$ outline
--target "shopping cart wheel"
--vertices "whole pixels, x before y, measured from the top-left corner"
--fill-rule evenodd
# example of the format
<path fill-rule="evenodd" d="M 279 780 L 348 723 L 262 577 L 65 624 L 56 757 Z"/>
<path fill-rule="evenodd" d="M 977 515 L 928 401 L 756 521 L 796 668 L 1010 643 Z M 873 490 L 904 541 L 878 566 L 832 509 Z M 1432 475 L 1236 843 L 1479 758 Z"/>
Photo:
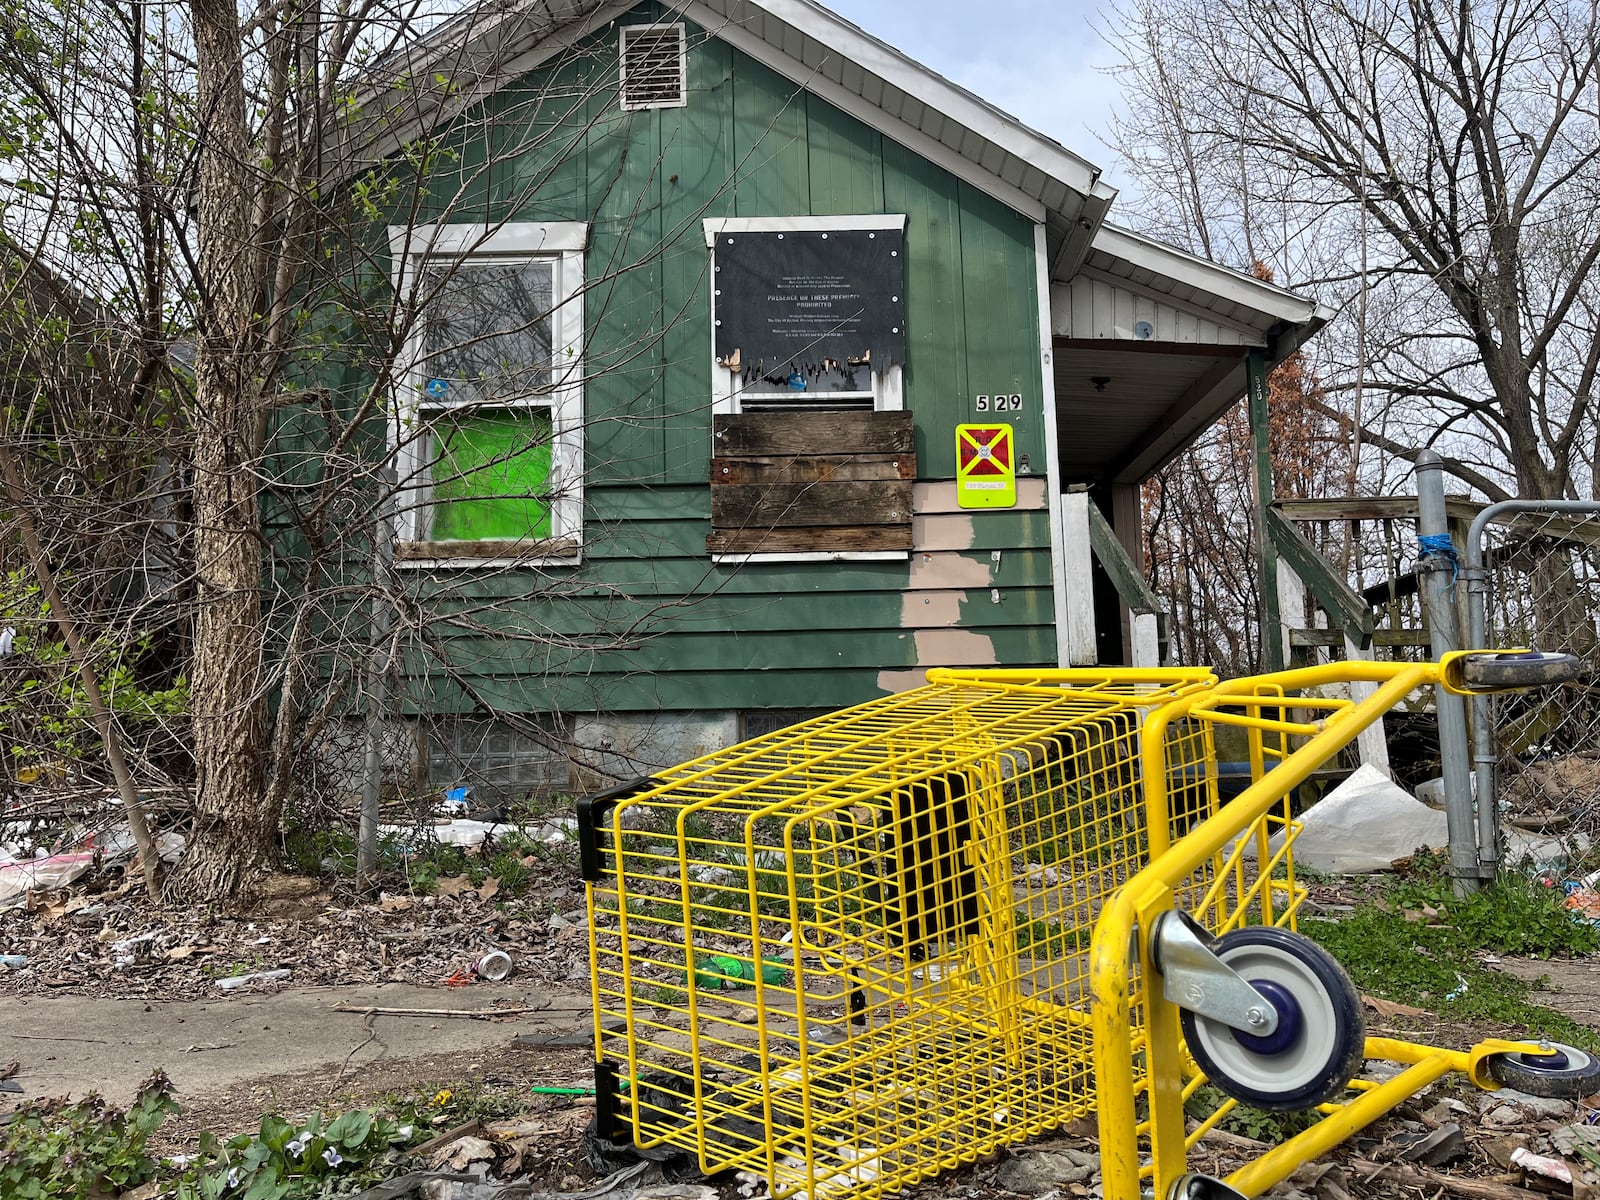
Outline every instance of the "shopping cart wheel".
<path fill-rule="evenodd" d="M 1208 1176 L 1190 1173 L 1184 1175 L 1174 1182 L 1168 1193 L 1169 1200 L 1247 1200 L 1244 1195 L 1223 1182 Z"/>
<path fill-rule="evenodd" d="M 1363 1062 L 1365 1035 L 1360 996 L 1339 963 L 1319 946 L 1294 932 L 1274 927 L 1252 927 L 1229 932 L 1215 941 L 1213 953 L 1273 1004 L 1279 1019 L 1271 1035 L 1255 1035 L 1181 1009 L 1182 1029 L 1190 1052 L 1212 1084 L 1232 1098 L 1265 1110 L 1296 1111 L 1322 1103 L 1342 1092 Z"/>
<path fill-rule="evenodd" d="M 1531 651 L 1466 654 L 1460 660 L 1460 679 L 1469 687 L 1488 690 L 1518 690 L 1553 685 L 1573 680 L 1582 673 L 1582 660 L 1571 654 Z"/>
<path fill-rule="evenodd" d="M 1515 1052 L 1491 1056 L 1484 1063 L 1490 1078 L 1503 1085 L 1540 1097 L 1563 1099 L 1578 1099 L 1600 1091 L 1600 1061 L 1586 1052 L 1567 1045 L 1550 1043 L 1540 1055 Z"/>

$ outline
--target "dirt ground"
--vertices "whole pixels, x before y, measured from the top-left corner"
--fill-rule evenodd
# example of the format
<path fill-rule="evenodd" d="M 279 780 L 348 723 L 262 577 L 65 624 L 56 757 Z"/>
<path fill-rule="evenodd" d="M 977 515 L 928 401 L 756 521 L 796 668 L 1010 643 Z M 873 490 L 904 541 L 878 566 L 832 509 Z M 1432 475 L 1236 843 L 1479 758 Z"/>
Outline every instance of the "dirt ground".
<path fill-rule="evenodd" d="M 531 1086 L 585 1086 L 592 1081 L 586 935 L 575 862 L 543 864 L 537 886 L 518 896 L 498 895 L 494 884 L 444 878 L 433 895 L 398 892 L 361 900 L 310 880 L 280 880 L 264 907 L 246 916 L 153 909 L 111 875 L 75 892 L 38 897 L 29 909 L 0 913 L 0 953 L 27 955 L 27 971 L 0 970 L 0 1073 L 14 1059 L 22 1097 L 100 1090 L 120 1100 L 158 1066 L 172 1075 L 185 1112 L 162 1133 L 165 1153 L 191 1153 L 202 1129 L 225 1135 L 254 1127 L 267 1110 L 293 1116 L 465 1088 L 499 1098 L 498 1107 L 536 1135 L 537 1160 L 523 1163 L 531 1187 L 552 1192 L 579 1191 L 595 1183 L 581 1144 L 593 1101 L 533 1094 Z M 1582 1106 L 1496 1128 L 1464 1080 L 1444 1080 L 1269 1194 L 1276 1200 L 1366 1200 L 1459 1195 L 1526 1200 L 1521 1174 L 1497 1161 L 1492 1148 L 1512 1136 L 1540 1149 L 1557 1126 L 1598 1115 Z M 1060 1166 L 1098 1151 L 1093 1124 L 1036 1140 L 911 1189 L 913 1197 L 1093 1196 L 1094 1180 Z M 1600 962 L 1505 960 L 1498 966 L 1525 979 L 1548 978 L 1538 999 L 1600 1029 Z M 1441 1025 L 1431 1017 L 1369 1010 L 1368 1033 L 1461 1048 L 1505 1030 Z M 1441 1168 L 1373 1169 L 1398 1155 L 1393 1138 L 1423 1136 L 1453 1122 L 1463 1127 L 1461 1156 Z M 1190 1166 L 1221 1176 L 1265 1152 L 1276 1133 L 1263 1129 L 1261 1138 L 1213 1132 L 1189 1154 Z M 504 985 L 472 979 L 472 962 L 489 949 L 505 950 L 517 966 Z M 365 1013 L 373 1008 L 493 1011 L 486 1019 Z M 286 978 L 225 991 L 221 981 L 285 970 Z M 718 1177 L 726 1200 L 739 1198 L 739 1182 Z M 0 1113 L 19 1097 L 0 1090 Z"/>

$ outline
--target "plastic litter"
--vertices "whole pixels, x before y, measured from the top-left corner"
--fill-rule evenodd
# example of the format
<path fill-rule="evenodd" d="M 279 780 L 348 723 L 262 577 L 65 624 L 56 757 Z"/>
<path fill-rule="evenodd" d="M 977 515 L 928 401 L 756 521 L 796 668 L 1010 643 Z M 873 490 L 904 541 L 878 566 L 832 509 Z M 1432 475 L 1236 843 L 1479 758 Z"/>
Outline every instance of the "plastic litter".
<path fill-rule="evenodd" d="M 755 969 L 753 960 L 732 955 L 713 955 L 701 959 L 695 964 L 693 979 L 696 987 L 705 990 L 749 988 L 755 983 Z M 764 959 L 761 968 L 761 980 L 767 984 L 780 984 L 785 981 L 789 969 L 787 964 L 779 960 Z"/>
<path fill-rule="evenodd" d="M 218 979 L 215 984 L 218 988 L 225 991 L 231 991 L 254 983 L 275 981 L 288 978 L 292 973 L 290 969 L 277 969 Z"/>
<path fill-rule="evenodd" d="M 500 950 L 492 950 L 475 961 L 472 966 L 473 973 L 483 979 L 497 982 L 508 978 L 513 970 L 513 961 L 508 954 Z"/>
<path fill-rule="evenodd" d="M 1525 1148 L 1518 1148 L 1511 1153 L 1510 1160 L 1513 1165 L 1521 1168 L 1528 1174 L 1571 1185 L 1574 1181 L 1570 1166 L 1562 1160 L 1533 1153 Z"/>
<path fill-rule="evenodd" d="M 0 954 L 0 966 L 14 970 L 26 969 L 28 965 L 28 959 L 26 955 L 16 954 Z"/>
<path fill-rule="evenodd" d="M 0 862 L 0 910 L 22 904 L 29 891 L 56 889 L 68 885 L 86 873 L 95 862 L 96 852 L 91 850 L 51 855 L 33 860 Z"/>

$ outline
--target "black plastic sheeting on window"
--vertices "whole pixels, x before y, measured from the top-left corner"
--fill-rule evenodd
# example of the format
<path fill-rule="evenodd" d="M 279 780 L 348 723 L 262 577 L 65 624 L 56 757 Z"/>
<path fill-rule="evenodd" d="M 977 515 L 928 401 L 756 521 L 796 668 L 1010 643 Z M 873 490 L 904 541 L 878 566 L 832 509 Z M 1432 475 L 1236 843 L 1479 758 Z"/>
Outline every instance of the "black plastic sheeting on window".
<path fill-rule="evenodd" d="M 766 379 L 780 384 L 794 371 L 815 373 L 827 365 L 867 367 L 878 373 L 905 361 L 904 238 L 902 230 L 877 230 L 738 233 L 717 235 L 715 246 L 716 355 L 726 363 L 738 352 L 741 372 L 748 384 Z"/>

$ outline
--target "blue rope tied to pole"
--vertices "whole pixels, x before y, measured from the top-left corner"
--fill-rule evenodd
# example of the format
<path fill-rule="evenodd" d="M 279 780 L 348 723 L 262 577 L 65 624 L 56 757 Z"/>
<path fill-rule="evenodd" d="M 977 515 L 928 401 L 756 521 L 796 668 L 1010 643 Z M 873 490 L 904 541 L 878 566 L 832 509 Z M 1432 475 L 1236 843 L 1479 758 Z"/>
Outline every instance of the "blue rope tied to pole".
<path fill-rule="evenodd" d="M 1448 590 L 1453 592 L 1459 572 L 1459 557 L 1450 535 L 1446 534 L 1419 535 L 1417 539 L 1421 558 L 1425 560 L 1438 557 L 1448 559 L 1451 569 L 1451 578 Z"/>

